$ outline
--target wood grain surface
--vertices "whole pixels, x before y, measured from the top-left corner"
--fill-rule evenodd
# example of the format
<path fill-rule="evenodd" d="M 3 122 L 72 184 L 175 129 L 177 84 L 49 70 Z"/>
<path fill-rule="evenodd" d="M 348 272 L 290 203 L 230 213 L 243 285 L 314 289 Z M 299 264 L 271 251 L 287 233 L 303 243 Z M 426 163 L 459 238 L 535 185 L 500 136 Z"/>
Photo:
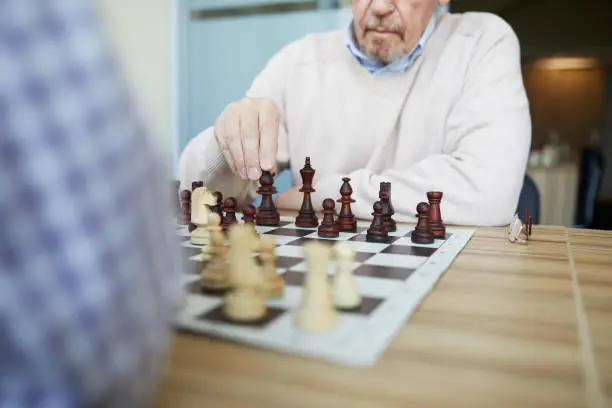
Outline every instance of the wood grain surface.
<path fill-rule="evenodd" d="M 177 334 L 158 388 L 157 407 L 188 408 L 204 407 L 295 408 L 480 407 L 612 407 L 612 232 L 577 230 L 560 227 L 533 226 L 532 242 L 525 246 L 512 244 L 507 240 L 505 228 L 478 228 L 474 237 L 406 325 L 376 366 L 366 369 L 347 368 L 316 361 L 185 334 Z"/>

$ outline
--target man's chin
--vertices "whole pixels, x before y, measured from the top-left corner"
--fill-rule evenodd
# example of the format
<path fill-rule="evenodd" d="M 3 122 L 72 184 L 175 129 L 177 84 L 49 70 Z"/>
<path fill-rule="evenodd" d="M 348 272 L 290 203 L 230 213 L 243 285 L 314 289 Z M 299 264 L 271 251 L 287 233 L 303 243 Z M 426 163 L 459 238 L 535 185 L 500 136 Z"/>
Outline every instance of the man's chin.
<path fill-rule="evenodd" d="M 370 48 L 366 54 L 371 59 L 379 63 L 384 64 L 388 64 L 394 61 L 395 59 L 388 47 L 374 47 Z"/>

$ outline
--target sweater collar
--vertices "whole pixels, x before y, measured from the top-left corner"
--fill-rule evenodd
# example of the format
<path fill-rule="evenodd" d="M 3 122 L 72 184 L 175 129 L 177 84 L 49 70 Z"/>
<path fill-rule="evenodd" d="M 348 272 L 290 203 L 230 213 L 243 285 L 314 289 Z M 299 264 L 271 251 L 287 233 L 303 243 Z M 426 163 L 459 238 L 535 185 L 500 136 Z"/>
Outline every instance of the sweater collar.
<path fill-rule="evenodd" d="M 398 73 L 405 72 L 410 69 L 418 57 L 422 54 L 425 44 L 435 29 L 437 10 L 433 15 L 421 36 L 418 43 L 413 50 L 401 59 L 394 62 L 388 65 L 382 65 L 369 59 L 360 49 L 356 41 L 354 34 L 354 20 L 351 21 L 347 29 L 346 37 L 346 45 L 348 49 L 362 66 L 371 73 L 375 75 L 392 75 Z"/>

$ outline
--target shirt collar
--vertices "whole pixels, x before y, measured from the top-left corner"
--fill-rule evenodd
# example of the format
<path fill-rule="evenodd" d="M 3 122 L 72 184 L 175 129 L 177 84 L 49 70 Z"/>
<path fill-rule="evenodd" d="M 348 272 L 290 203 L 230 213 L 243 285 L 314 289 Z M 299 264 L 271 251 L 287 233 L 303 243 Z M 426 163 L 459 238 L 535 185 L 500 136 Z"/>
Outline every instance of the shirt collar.
<path fill-rule="evenodd" d="M 412 51 L 401 59 L 394 62 L 388 65 L 382 65 L 376 62 L 372 61 L 362 52 L 357 44 L 354 34 L 354 22 L 352 19 L 347 29 L 346 38 L 346 44 L 348 49 L 362 66 L 374 75 L 391 75 L 397 73 L 406 72 L 414 63 L 418 57 L 422 54 L 425 44 L 434 31 L 437 18 L 437 9 L 433 15 L 421 36 L 418 43 Z"/>

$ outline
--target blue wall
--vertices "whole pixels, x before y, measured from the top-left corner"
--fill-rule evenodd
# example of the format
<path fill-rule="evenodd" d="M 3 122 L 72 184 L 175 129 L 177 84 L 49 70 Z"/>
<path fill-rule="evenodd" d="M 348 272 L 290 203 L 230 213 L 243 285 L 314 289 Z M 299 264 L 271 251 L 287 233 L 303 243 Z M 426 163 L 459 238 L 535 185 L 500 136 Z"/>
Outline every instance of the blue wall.
<path fill-rule="evenodd" d="M 228 103 L 242 98 L 254 78 L 264 66 L 270 57 L 284 45 L 308 33 L 344 28 L 351 19 L 351 10 L 328 9 L 336 3 L 332 0 L 320 0 L 320 9 L 312 11 L 298 11 L 294 12 L 196 20 L 190 19 L 190 11 L 223 7 L 271 3 L 275 1 L 239 0 L 192 0 L 180 2 L 177 18 L 178 48 L 178 137 L 176 141 L 176 159 L 191 138 L 204 129 L 214 124 L 215 120 Z M 280 192 L 292 185 L 288 172 L 279 176 L 276 185 Z M 297 3 L 302 0 L 291 0 Z"/>

